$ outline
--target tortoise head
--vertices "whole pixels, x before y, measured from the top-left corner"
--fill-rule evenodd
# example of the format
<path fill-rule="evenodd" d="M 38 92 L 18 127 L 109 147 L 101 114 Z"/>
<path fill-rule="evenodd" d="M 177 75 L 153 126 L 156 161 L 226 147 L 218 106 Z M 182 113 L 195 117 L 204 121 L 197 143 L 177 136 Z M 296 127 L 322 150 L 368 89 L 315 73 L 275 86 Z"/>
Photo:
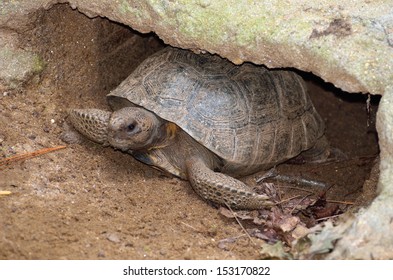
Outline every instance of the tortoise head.
<path fill-rule="evenodd" d="M 134 107 L 125 107 L 112 113 L 112 112 L 95 109 L 74 109 L 69 112 L 69 120 L 75 129 L 85 137 L 97 143 L 111 146 L 122 151 L 148 149 L 155 146 L 162 141 L 166 137 L 165 130 L 162 129 L 164 121 L 160 119 L 154 114 L 149 111 L 142 108 Z"/>
<path fill-rule="evenodd" d="M 153 113 L 145 109 L 137 107 L 125 107 L 112 113 L 108 126 L 108 142 L 113 147 L 123 151 L 134 150 L 142 150 L 151 148 L 157 145 L 165 136 L 162 132 L 161 126 L 162 128 L 163 121 L 160 119 Z"/>

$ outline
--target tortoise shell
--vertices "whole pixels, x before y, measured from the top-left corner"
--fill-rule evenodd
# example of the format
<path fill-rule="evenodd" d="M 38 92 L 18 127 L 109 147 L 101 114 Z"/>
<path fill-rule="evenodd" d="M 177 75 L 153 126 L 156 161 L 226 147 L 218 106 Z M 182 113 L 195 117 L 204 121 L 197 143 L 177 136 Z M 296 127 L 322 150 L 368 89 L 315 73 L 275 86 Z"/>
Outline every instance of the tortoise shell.
<path fill-rule="evenodd" d="M 296 156 L 303 151 L 311 148 L 324 133 L 324 123 L 316 111 L 307 93 L 304 81 L 294 72 L 279 70 L 269 70 L 264 67 L 246 63 L 238 66 L 216 55 L 205 54 L 199 55 L 192 52 L 168 47 L 147 58 L 133 73 L 108 95 L 108 101 L 114 111 L 125 106 L 140 106 L 153 112 L 160 117 L 176 124 L 197 141 L 220 157 L 225 164 L 222 171 L 236 175 L 249 174 L 262 169 L 266 169 Z"/>

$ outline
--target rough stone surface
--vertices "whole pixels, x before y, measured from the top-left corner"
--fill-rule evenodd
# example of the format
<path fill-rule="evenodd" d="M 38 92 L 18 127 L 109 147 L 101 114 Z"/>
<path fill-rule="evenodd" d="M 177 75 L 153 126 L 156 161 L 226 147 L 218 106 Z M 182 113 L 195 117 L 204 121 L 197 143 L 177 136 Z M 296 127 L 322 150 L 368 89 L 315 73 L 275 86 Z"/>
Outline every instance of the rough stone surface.
<path fill-rule="evenodd" d="M 23 50 L 17 46 L 17 34 L 12 33 L 8 32 L 0 32 L 0 80 L 3 85 L 7 88 L 16 88 L 22 83 L 30 79 L 34 74 L 39 73 L 43 69 L 44 65 L 42 61 L 38 56 L 31 52 L 27 50 Z"/>
<path fill-rule="evenodd" d="M 175 46 L 219 54 L 236 63 L 248 61 L 273 67 L 292 67 L 312 72 L 328 82 L 349 92 L 367 92 L 384 95 L 378 113 L 378 130 L 381 150 L 380 179 L 379 183 L 381 194 L 366 211 L 360 213 L 345 238 L 341 240 L 331 258 L 343 256 L 350 258 L 392 258 L 385 252 L 393 247 L 393 237 L 391 220 L 393 216 L 392 200 L 393 184 L 393 131 L 393 89 L 391 85 L 393 78 L 393 9 L 391 1 L 378 1 L 360 0 L 352 1 L 324 0 L 314 1 L 294 0 L 289 4 L 285 1 L 263 1 L 229 0 L 225 1 L 195 0 L 164 1 L 150 0 L 140 1 L 134 0 L 102 1 L 70 0 L 71 6 L 92 17 L 101 16 L 123 23 L 141 32 L 153 31 L 167 43 Z M 16 33 L 22 33 L 27 29 L 35 11 L 40 8 L 48 8 L 60 1 L 46 0 L 31 1 L 22 0 L 18 1 L 0 1 L 0 56 L 1 66 L 0 79 L 8 85 L 24 81 L 42 68 L 38 58 L 34 54 L 17 49 Z"/>

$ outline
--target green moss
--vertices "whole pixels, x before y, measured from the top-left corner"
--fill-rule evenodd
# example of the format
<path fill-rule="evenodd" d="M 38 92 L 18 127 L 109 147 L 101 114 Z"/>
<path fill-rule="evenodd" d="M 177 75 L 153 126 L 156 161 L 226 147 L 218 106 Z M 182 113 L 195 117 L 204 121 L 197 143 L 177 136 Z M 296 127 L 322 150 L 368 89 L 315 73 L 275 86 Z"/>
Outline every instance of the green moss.
<path fill-rule="evenodd" d="M 121 2 L 120 0 L 119 6 L 119 10 L 122 14 L 126 14 L 131 11 L 131 10 L 130 6 L 127 0 L 122 0 Z"/>
<path fill-rule="evenodd" d="M 197 1 L 193 0 L 180 0 L 175 2 L 159 0 L 150 0 L 149 5 L 160 18 L 160 25 L 165 26 L 169 26 L 191 40 L 196 39 L 205 41 L 213 45 L 221 44 L 225 42 L 231 41 L 241 46 L 251 47 L 256 45 L 257 38 L 262 36 L 266 37 L 272 41 L 282 40 L 288 37 L 288 33 L 283 37 L 283 32 L 287 32 L 299 30 L 295 34 L 296 40 L 305 36 L 301 35 L 302 29 L 307 29 L 311 33 L 311 25 L 306 21 L 302 21 L 300 26 L 297 18 L 296 20 L 286 4 L 276 4 L 272 6 L 266 6 L 266 3 L 245 0 L 241 1 L 237 0 L 229 0 L 224 5 L 221 1 L 201 0 Z M 282 28 L 284 24 L 288 26 L 294 26 L 288 30 Z M 281 12 L 282 17 L 277 17 Z"/>
<path fill-rule="evenodd" d="M 15 49 L 7 47 L 0 48 L 0 79 L 7 85 L 12 88 L 13 88 L 22 83 L 27 81 L 35 74 L 39 73 L 44 69 L 45 65 L 44 61 L 37 55 L 33 53 L 19 49 Z"/>
<path fill-rule="evenodd" d="M 120 2 L 119 0 L 119 10 L 121 14 L 126 15 L 130 14 L 130 16 L 135 16 L 138 20 L 142 20 L 145 16 L 146 17 L 147 12 L 143 9 L 138 6 L 136 6 L 134 7 L 130 5 L 129 1 L 125 0 L 121 0 Z"/>
<path fill-rule="evenodd" d="M 46 65 L 44 60 L 39 56 L 37 55 L 33 55 L 32 61 L 33 59 L 32 67 L 32 71 L 35 73 L 39 73 L 43 71 Z"/>

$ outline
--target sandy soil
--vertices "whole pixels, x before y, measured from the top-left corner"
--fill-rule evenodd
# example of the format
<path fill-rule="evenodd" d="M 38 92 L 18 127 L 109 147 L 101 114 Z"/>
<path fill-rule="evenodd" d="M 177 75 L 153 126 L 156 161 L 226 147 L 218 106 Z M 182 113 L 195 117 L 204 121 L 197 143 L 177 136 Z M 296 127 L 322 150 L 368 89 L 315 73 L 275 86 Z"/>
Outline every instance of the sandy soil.
<path fill-rule="evenodd" d="M 0 259 L 254 259 L 260 257 L 260 250 L 265 241 L 254 237 L 250 240 L 236 221 L 222 215 L 218 209 L 198 197 L 187 182 L 170 177 L 140 163 L 128 155 L 90 143 L 82 145 L 71 145 L 62 150 L 5 166 L 0 166 L 0 191 L 11 191 L 12 195 L 0 196 Z M 147 56 L 163 46 L 154 36 L 138 34 L 125 27 L 101 18 L 90 19 L 65 5 L 58 5 L 50 10 L 41 12 L 33 29 L 23 34 L 22 46 L 40 52 L 47 65 L 43 73 L 23 89 L 4 92 L 0 92 L 0 158 L 64 144 L 59 138 L 67 108 L 86 107 L 106 108 L 105 95 L 131 72 Z M 366 110 L 366 96 L 345 94 L 313 77 L 309 83 L 314 103 L 326 121 L 328 137 L 332 145 L 348 155 L 348 160 L 318 165 L 281 165 L 280 170 L 293 174 L 322 180 L 333 185 L 326 193 L 330 199 L 356 202 L 355 206 L 368 204 L 374 195 L 375 183 L 363 190 L 363 184 L 368 175 L 378 151 L 374 120 L 378 100 L 373 100 L 370 114 Z M 254 186 L 258 174 L 243 180 Z M 229 245 L 223 247 L 221 240 L 232 239 Z M 294 195 L 293 191 L 282 188 L 288 196 Z M 258 227 L 248 223 L 246 227 Z"/>

